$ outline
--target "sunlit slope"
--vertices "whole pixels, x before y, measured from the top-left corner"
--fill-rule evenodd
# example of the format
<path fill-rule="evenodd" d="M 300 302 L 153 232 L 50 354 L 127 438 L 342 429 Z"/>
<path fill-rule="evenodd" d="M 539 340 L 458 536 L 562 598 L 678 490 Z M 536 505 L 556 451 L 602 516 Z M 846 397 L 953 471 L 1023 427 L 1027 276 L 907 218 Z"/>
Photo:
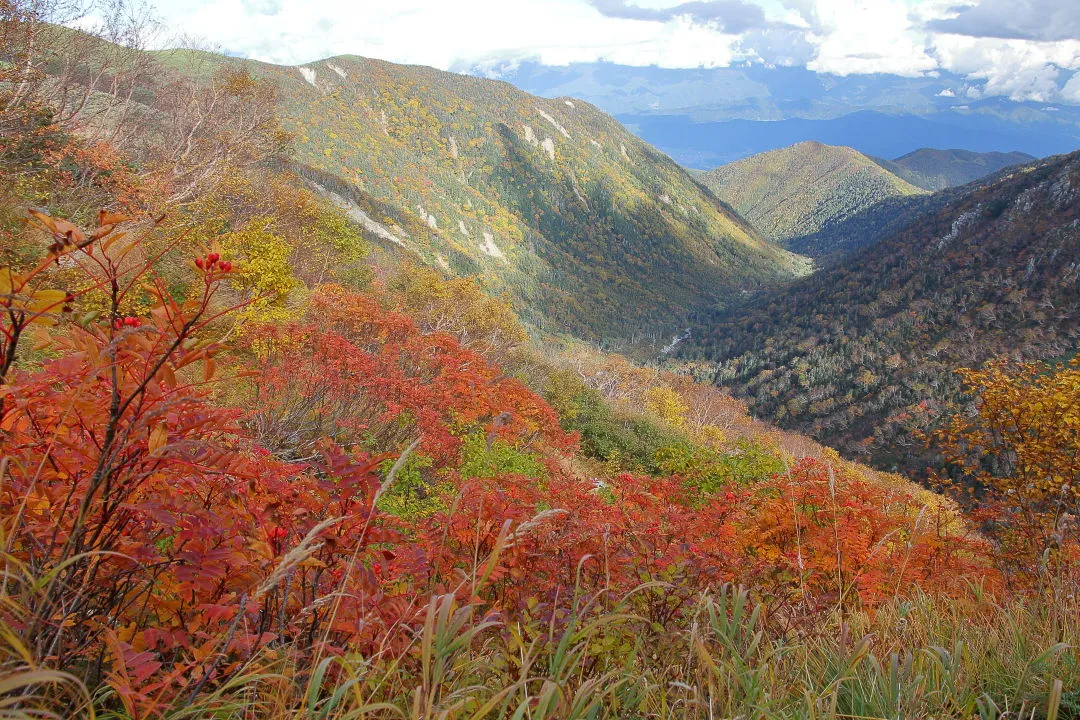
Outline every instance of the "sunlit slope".
<path fill-rule="evenodd" d="M 779 242 L 785 242 L 820 231 L 888 198 L 918 195 L 927 192 L 891 173 L 866 156 L 850 148 L 831 146 L 815 142 L 804 142 L 781 149 L 752 156 L 705 173 L 701 181 L 754 225 L 764 236 Z"/>
<path fill-rule="evenodd" d="M 804 272 L 805 261 L 769 243 L 669 159 L 629 133 L 617 121 L 586 103 L 570 99 L 547 100 L 526 94 L 505 83 L 349 56 L 292 68 L 251 63 L 254 72 L 274 78 L 279 87 L 285 126 L 296 135 L 295 160 L 308 178 L 336 197 L 384 245 L 414 254 L 455 274 L 480 276 L 491 291 L 510 294 L 523 317 L 531 323 L 595 338 L 660 336 L 679 326 L 690 311 Z"/>

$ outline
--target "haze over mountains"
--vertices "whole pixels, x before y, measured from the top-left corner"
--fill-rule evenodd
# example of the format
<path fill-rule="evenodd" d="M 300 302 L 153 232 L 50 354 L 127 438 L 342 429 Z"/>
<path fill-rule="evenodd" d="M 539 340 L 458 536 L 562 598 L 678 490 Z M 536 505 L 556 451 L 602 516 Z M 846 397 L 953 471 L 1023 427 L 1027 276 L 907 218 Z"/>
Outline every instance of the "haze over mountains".
<path fill-rule="evenodd" d="M 946 72 L 917 77 L 882 74 L 831 75 L 797 67 L 741 67 L 682 69 L 625 66 L 608 63 L 580 63 L 559 67 L 525 63 L 503 69 L 497 75 L 528 91 L 550 97 L 569 95 L 586 99 L 615 116 L 643 138 L 688 167 L 708 169 L 752 155 L 808 140 L 851 147 L 874 157 L 895 158 L 923 147 L 958 148 L 982 152 L 1021 152 L 1040 157 L 1080 149 L 1080 108 L 1058 102 L 1016 101 L 1000 97 L 980 97 L 965 78 Z"/>

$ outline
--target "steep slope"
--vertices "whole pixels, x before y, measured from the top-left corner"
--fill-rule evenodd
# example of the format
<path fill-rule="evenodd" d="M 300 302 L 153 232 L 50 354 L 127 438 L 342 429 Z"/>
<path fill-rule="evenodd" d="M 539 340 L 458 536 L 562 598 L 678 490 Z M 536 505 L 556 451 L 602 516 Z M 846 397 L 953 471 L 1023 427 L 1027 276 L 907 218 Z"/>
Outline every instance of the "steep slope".
<path fill-rule="evenodd" d="M 1022 152 L 991 152 L 981 153 L 958 149 L 944 150 L 922 148 L 890 161 L 874 158 L 882 167 L 918 187 L 931 191 L 935 191 L 966 184 L 1009 167 L 1034 161 L 1036 157 Z"/>
<path fill-rule="evenodd" d="M 897 233 L 922 216 L 938 211 L 975 190 L 975 184 L 981 186 L 995 183 L 999 175 L 1008 173 L 1011 165 L 992 174 L 974 179 L 966 184 L 939 190 L 931 194 L 889 197 L 838 222 L 828 224 L 819 231 L 787 241 L 786 247 L 794 252 L 813 257 L 820 267 L 840 261 L 847 255 Z"/>
<path fill-rule="evenodd" d="M 1080 152 L 1026 166 L 969 189 L 945 205 L 912 221 L 905 229 L 790 287 L 786 292 L 759 299 L 735 312 L 703 318 L 684 352 L 717 362 L 720 382 L 747 399 L 758 416 L 806 433 L 853 454 L 867 454 L 879 464 L 917 467 L 923 458 L 914 434 L 938 415 L 956 410 L 959 394 L 955 368 L 976 366 L 997 355 L 1028 359 L 1054 359 L 1072 356 L 1080 346 Z"/>
<path fill-rule="evenodd" d="M 756 155 L 716 169 L 704 175 L 702 182 L 746 218 L 766 237 L 783 243 L 822 230 L 888 198 L 913 196 L 926 193 L 886 170 L 869 158 L 850 148 L 824 145 L 816 142 L 803 142 L 782 149 Z"/>
<path fill-rule="evenodd" d="M 629 133 L 618 122 L 584 102 L 569 99 L 547 100 L 526 94 L 505 83 L 349 56 L 293 67 L 248 63 L 253 72 L 278 84 L 284 126 L 296 134 L 295 157 L 302 174 L 337 201 L 370 231 L 373 240 L 458 275 L 481 277 L 490 292 L 510 294 L 525 321 L 595 339 L 660 337 L 682 326 L 688 311 L 803 272 L 805 261 L 770 244 L 669 159 Z"/>

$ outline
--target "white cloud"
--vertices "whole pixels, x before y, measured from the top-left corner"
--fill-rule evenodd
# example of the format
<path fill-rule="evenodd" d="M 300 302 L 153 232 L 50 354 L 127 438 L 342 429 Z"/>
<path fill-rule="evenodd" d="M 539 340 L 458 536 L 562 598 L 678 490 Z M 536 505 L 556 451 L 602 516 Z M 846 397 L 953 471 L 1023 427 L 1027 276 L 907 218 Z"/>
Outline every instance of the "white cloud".
<path fill-rule="evenodd" d="M 955 19 L 990 17 L 980 3 L 997 12 L 1002 0 L 640 0 L 355 0 L 346 4 L 329 0 L 160 0 L 159 12 L 176 32 L 200 37 L 230 52 L 265 61 L 286 64 L 301 64 L 339 54 L 352 54 L 450 69 L 501 67 L 528 59 L 549 65 L 602 61 L 636 66 L 653 65 L 669 68 L 726 66 L 748 61 L 771 65 L 794 65 L 832 74 L 887 73 L 911 76 L 932 75 L 939 70 L 957 73 L 974 82 L 974 96 L 1003 95 L 1017 99 L 1080 102 L 1080 39 L 1033 40 L 941 32 Z M 1076 0 L 1008 0 L 1027 9 L 1019 12 L 1031 37 L 1056 37 L 1050 29 L 1039 32 L 1034 8 Z"/>
<path fill-rule="evenodd" d="M 811 40 L 817 47 L 817 56 L 807 65 L 812 70 L 840 75 L 859 73 L 889 73 L 901 75 L 919 75 L 935 69 L 936 61 L 926 53 L 924 41 L 915 30 L 907 4 L 900 0 L 817 0 L 814 6 Z"/>
<path fill-rule="evenodd" d="M 1057 99 L 1064 91 L 1059 89 L 1058 81 L 1062 71 L 1080 69 L 1080 41 L 1074 40 L 1051 42 L 1012 39 L 986 38 L 945 34 L 934 36 L 933 51 L 942 68 L 966 77 L 986 81 L 976 94 L 982 96 L 1005 96 L 1017 100 L 1051 101 Z"/>
<path fill-rule="evenodd" d="M 666 67 L 724 66 L 732 62 L 732 47 L 738 38 L 682 16 L 663 22 L 644 22 L 630 19 L 606 17 L 584 0 L 466 0 L 399 0 L 392 2 L 335 3 L 324 0 L 274 0 L 271 13 L 255 12 L 249 0 L 169 0 L 160 8 L 170 25 L 252 58 L 282 64 L 301 64 L 337 54 L 356 54 L 398 62 L 429 65 L 443 69 L 495 61 L 530 59 L 552 65 L 601 60 L 632 65 L 654 64 Z"/>
<path fill-rule="evenodd" d="M 931 21 L 930 26 L 936 31 L 982 37 L 1010 38 L 1048 40 L 1080 39 L 1080 17 L 1074 0 L 982 0 L 973 4 L 971 0 L 964 2 L 968 7 L 953 8 L 948 17 Z"/>
<path fill-rule="evenodd" d="M 1065 85 L 1061 92 L 1061 99 L 1066 102 L 1080 104 L 1080 72 L 1077 72 Z"/>

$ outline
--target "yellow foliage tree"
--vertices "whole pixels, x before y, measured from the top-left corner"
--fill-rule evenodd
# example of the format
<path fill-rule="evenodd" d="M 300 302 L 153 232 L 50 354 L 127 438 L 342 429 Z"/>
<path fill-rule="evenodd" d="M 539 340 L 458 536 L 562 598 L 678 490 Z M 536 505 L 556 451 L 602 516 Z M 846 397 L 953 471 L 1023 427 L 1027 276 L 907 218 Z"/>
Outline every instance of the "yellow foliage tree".
<path fill-rule="evenodd" d="M 1076 518 L 1080 511 L 1080 361 L 1074 359 L 1069 365 L 1052 368 L 1036 363 L 1014 365 L 998 360 L 978 370 L 964 370 L 960 372 L 968 388 L 978 397 L 974 412 L 955 416 L 935 435 L 948 462 L 959 472 L 961 482 L 984 493 L 984 506 L 994 511 L 991 525 L 1000 531 L 1006 549 L 1025 561 L 1033 554 L 1042 556 L 1054 549 L 1075 549 Z"/>
<path fill-rule="evenodd" d="M 290 294 L 302 286 L 292 274 L 289 258 L 293 248 L 284 238 L 271 231 L 273 221 L 270 217 L 253 218 L 239 229 L 225 234 L 219 240 L 225 259 L 240 262 L 231 282 L 252 302 L 241 312 L 242 319 L 263 322 L 279 322 L 289 319 L 292 314 L 287 305 Z"/>
<path fill-rule="evenodd" d="M 398 308 L 412 316 L 424 332 L 447 332 L 453 335 L 464 345 L 499 363 L 505 362 L 507 356 L 527 339 L 527 334 L 508 303 L 488 296 L 475 281 L 467 278 L 445 278 L 435 270 L 414 266 L 404 266 L 390 284 Z"/>
<path fill-rule="evenodd" d="M 656 386 L 649 389 L 646 395 L 646 406 L 647 410 L 669 425 L 677 429 L 685 429 L 689 407 L 678 392 L 666 386 Z"/>

